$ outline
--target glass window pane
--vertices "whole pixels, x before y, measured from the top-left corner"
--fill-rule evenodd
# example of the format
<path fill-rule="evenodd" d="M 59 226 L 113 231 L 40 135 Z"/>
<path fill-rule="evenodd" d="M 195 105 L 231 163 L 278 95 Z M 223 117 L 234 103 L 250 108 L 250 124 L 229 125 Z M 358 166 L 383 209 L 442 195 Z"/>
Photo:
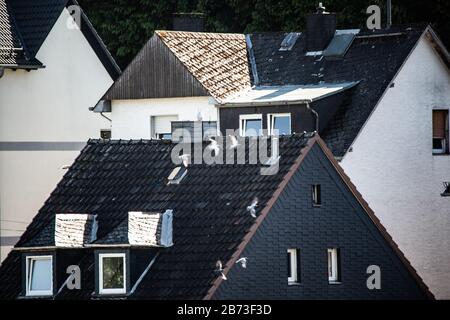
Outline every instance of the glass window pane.
<path fill-rule="evenodd" d="M 41 291 L 52 290 L 52 263 L 51 259 L 37 259 L 30 261 L 31 267 L 30 265 L 31 271 L 31 279 L 30 288 L 33 292 L 38 290 Z"/>
<path fill-rule="evenodd" d="M 258 136 L 262 127 L 262 120 L 260 119 L 249 119 L 245 120 L 246 123 L 246 127 L 245 136 Z"/>
<path fill-rule="evenodd" d="M 117 289 L 124 288 L 124 262 L 122 257 L 103 257 L 103 289 Z"/>
<path fill-rule="evenodd" d="M 281 135 L 287 135 L 291 134 L 290 125 L 290 117 L 288 116 L 274 116 L 274 123 L 273 128 L 274 130 L 278 130 L 278 134 Z"/>

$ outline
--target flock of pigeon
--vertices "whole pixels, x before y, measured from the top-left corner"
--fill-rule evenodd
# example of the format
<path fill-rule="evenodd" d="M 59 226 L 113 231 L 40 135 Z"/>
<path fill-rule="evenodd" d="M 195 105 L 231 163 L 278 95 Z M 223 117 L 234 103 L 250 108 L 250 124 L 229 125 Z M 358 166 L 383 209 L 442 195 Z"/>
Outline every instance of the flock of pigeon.
<path fill-rule="evenodd" d="M 258 199 L 256 196 L 248 207 L 247 205 L 247 210 L 253 218 L 257 218 L 256 212 L 256 208 L 258 205 Z M 219 154 L 220 150 L 219 146 L 216 140 L 209 138 L 210 144 L 206 148 L 209 150 L 214 151 L 214 155 L 216 156 Z M 223 280 L 227 280 L 221 260 L 218 260 L 216 263 L 215 273 L 219 274 Z M 185 168 L 187 168 L 189 164 L 189 160 L 190 156 L 189 154 L 184 154 L 178 157 L 182 162 Z M 236 137 L 229 135 L 231 143 L 230 149 L 236 149 L 240 145 Z M 242 257 L 236 261 L 236 264 L 240 264 L 242 268 L 247 268 L 247 263 L 248 257 Z"/>

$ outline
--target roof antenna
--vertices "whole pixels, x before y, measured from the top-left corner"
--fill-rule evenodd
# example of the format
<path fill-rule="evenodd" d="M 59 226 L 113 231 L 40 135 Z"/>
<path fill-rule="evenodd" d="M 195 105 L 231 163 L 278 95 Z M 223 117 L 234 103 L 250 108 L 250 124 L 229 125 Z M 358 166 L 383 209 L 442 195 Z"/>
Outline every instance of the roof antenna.
<path fill-rule="evenodd" d="M 391 0 L 387 0 L 387 29 L 391 29 L 390 28 L 392 25 L 392 2 Z"/>

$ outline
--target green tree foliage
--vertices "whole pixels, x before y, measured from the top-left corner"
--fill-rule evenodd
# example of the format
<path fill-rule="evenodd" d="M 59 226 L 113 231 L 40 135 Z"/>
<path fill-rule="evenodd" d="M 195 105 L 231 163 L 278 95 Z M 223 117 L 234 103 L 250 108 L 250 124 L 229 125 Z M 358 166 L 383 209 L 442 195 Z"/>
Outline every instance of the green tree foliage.
<path fill-rule="evenodd" d="M 130 62 L 139 50 L 157 29 L 171 29 L 173 13 L 180 12 L 200 12 L 205 14 L 205 31 L 218 32 L 292 31 L 303 30 L 307 13 L 314 12 L 320 0 L 142 0 L 78 0 L 86 12 L 102 38 L 119 64 L 123 68 Z M 431 22 L 446 44 L 450 47 L 450 0 L 392 0 L 394 24 L 404 24 L 420 22 Z M 367 7 L 372 4 L 377 4 L 382 8 L 383 18 L 385 24 L 385 0 L 321 0 L 328 11 L 338 13 L 338 28 L 364 28 L 367 16 L 365 12 Z"/>

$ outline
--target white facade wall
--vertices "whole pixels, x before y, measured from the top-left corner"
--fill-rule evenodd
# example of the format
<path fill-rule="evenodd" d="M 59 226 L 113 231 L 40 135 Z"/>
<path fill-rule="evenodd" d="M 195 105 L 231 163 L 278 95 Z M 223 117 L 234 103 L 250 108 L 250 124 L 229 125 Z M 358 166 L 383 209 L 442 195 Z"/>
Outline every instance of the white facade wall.
<path fill-rule="evenodd" d="M 80 30 L 71 30 L 66 27 L 66 21 L 71 17 L 65 8 L 36 56 L 46 68 L 28 72 L 21 70 L 6 70 L 4 75 L 0 80 L 0 143 L 33 142 L 74 142 L 85 143 L 89 137 L 98 138 L 100 129 L 110 127 L 110 123 L 87 109 L 96 104 L 113 82 Z M 60 168 L 64 165 L 70 165 L 79 153 L 76 149 L 69 151 L 43 151 L 38 148 L 33 151 L 0 151 L 0 237 L 19 236 L 43 204 L 65 172 Z M 1 246 L 1 260 L 5 259 L 9 246 Z"/>
<path fill-rule="evenodd" d="M 450 109 L 450 75 L 444 64 L 431 47 L 426 39 L 422 38 L 394 81 L 395 86 L 389 89 L 373 113 L 353 144 L 353 151 L 346 154 L 340 163 L 386 228 L 437 298 L 450 298 L 450 197 L 440 197 L 444 189 L 442 181 L 450 181 L 450 155 L 432 156 L 432 109 Z"/>
<path fill-rule="evenodd" d="M 179 121 L 192 121 L 197 120 L 197 116 L 200 111 L 203 121 L 217 121 L 217 110 L 211 97 L 185 97 L 181 98 L 142 99 L 134 100 L 112 100 L 112 139 L 151 139 L 151 116 L 177 116 Z"/>

